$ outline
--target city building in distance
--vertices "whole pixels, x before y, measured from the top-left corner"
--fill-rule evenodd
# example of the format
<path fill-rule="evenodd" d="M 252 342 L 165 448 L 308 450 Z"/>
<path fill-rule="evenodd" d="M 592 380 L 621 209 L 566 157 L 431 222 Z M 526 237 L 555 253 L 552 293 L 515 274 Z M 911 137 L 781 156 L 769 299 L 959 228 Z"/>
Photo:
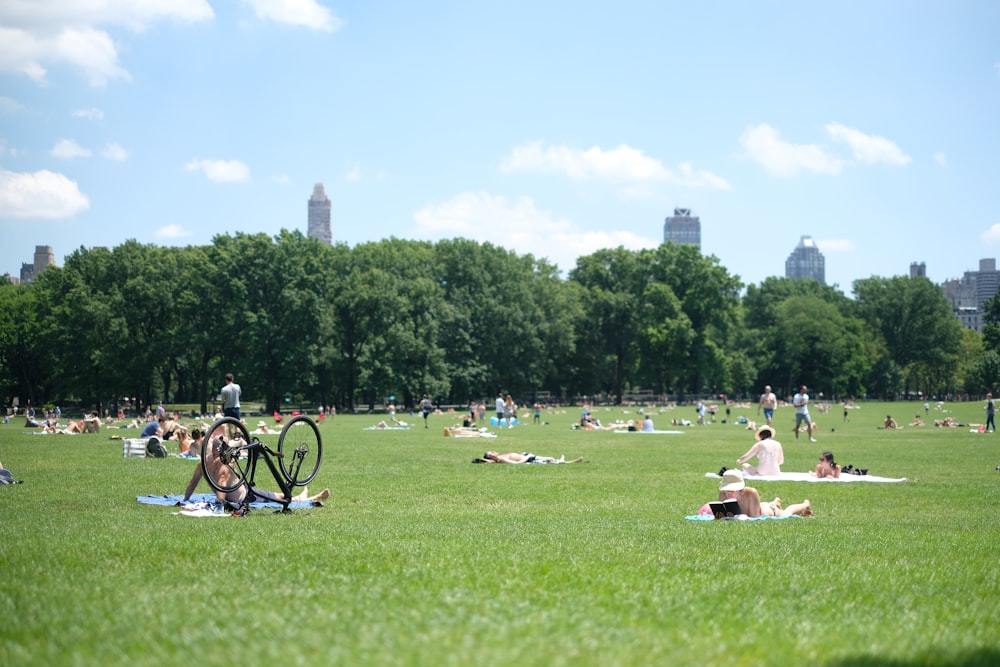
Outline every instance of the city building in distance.
<path fill-rule="evenodd" d="M 694 245 L 700 249 L 701 231 L 699 218 L 691 215 L 691 209 L 674 208 L 674 216 L 665 218 L 664 229 L 664 243 L 671 242 L 678 244 Z"/>
<path fill-rule="evenodd" d="M 795 279 L 813 279 L 825 286 L 825 260 L 819 249 L 810 236 L 802 235 L 799 243 L 786 260 L 785 269 L 785 277 Z"/>
<path fill-rule="evenodd" d="M 30 284 L 47 268 L 51 266 L 55 266 L 55 259 L 52 246 L 36 246 L 32 263 L 23 263 L 20 270 L 19 281 L 22 284 Z M 6 277 L 12 282 L 19 282 L 8 275 Z"/>
<path fill-rule="evenodd" d="M 967 328 L 982 333 L 985 304 L 1000 291 L 1000 272 L 997 271 L 995 258 L 979 259 L 979 271 L 966 271 L 961 279 L 952 279 L 944 282 L 941 287 L 960 323 Z"/>
<path fill-rule="evenodd" d="M 327 244 L 332 244 L 331 217 L 331 203 L 325 193 L 323 183 L 317 183 L 314 187 L 314 191 L 308 202 L 308 218 L 307 237 L 315 238 Z"/>

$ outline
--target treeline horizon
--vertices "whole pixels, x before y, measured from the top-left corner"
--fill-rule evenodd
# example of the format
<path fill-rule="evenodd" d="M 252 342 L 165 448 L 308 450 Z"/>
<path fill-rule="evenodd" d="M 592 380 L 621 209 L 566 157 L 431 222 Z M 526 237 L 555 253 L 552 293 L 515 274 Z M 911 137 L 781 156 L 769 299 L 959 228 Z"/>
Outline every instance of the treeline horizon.
<path fill-rule="evenodd" d="M 460 405 L 505 393 L 530 401 L 542 391 L 565 397 L 604 394 L 617 399 L 640 388 L 657 394 L 755 396 L 768 384 L 780 395 L 791 395 L 800 384 L 825 397 L 975 394 L 991 391 L 1000 375 L 1000 305 L 991 300 L 984 335 L 961 327 L 941 289 L 924 277 L 873 277 L 853 282 L 853 298 L 815 281 L 772 277 L 749 286 L 695 246 L 666 243 L 652 250 L 603 249 L 581 258 L 564 279 L 555 265 L 490 244 L 459 238 L 430 242 L 390 238 L 353 247 L 327 244 L 286 229 L 275 235 L 219 235 L 208 246 L 164 247 L 128 241 L 114 248 L 78 248 L 61 267 L 49 267 L 30 284 L 0 283 L 0 402 L 37 405 L 71 402 L 111 410 L 127 395 L 145 406 L 163 402 L 199 404 L 206 413 L 229 371 L 235 375 L 247 400 L 261 400 L 269 413 L 286 403 L 334 405 L 339 409 L 379 406 L 389 395 L 408 408 L 426 394 L 437 402 Z"/>

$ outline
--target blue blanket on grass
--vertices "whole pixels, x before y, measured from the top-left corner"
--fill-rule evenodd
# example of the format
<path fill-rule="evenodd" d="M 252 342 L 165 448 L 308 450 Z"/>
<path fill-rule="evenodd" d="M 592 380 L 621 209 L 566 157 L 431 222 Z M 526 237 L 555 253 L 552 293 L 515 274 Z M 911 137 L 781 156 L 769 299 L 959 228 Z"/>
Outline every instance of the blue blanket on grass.
<path fill-rule="evenodd" d="M 165 506 L 176 506 L 183 503 L 183 495 L 157 495 L 136 496 L 138 503 Z M 217 501 L 214 494 L 203 494 L 193 494 L 187 504 L 207 503 L 212 505 Z M 290 509 L 317 507 L 324 506 L 321 501 L 295 501 L 288 504 Z M 281 509 L 283 504 L 273 501 L 260 501 L 249 504 L 252 509 L 270 508 Z"/>

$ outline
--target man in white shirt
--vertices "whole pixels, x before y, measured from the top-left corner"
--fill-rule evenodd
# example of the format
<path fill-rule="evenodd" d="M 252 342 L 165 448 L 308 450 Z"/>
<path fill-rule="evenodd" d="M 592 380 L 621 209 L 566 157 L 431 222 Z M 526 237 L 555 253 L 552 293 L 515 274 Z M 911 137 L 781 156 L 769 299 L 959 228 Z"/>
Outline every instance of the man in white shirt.
<path fill-rule="evenodd" d="M 221 393 L 223 400 L 223 412 L 224 416 L 233 417 L 237 419 L 241 419 L 240 407 L 241 386 L 234 382 L 234 377 L 232 373 L 226 374 L 226 385 L 221 389 Z"/>
<path fill-rule="evenodd" d="M 809 397 L 806 386 L 802 385 L 798 393 L 793 398 L 793 404 L 796 409 L 796 421 L 795 432 L 796 440 L 798 440 L 800 424 L 805 423 L 810 442 L 817 442 L 812 436 L 812 421 L 808 409 Z"/>

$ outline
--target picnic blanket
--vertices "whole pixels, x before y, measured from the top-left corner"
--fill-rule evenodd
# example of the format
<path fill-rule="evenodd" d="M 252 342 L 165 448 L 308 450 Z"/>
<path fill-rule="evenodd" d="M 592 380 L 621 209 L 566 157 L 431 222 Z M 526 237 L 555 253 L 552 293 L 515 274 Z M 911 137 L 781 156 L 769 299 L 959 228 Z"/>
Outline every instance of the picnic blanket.
<path fill-rule="evenodd" d="M 165 506 L 175 506 L 180 505 L 187 510 L 190 505 L 192 510 L 201 509 L 200 504 L 216 505 L 216 498 L 214 494 L 193 494 L 187 503 L 183 503 L 183 496 L 175 494 L 167 495 L 155 495 L 137 496 L 136 499 L 138 503 Z M 321 501 L 295 501 L 288 504 L 290 509 L 317 507 L 324 506 Z M 252 509 L 272 508 L 281 509 L 283 504 L 273 501 L 260 501 L 249 504 Z"/>
<path fill-rule="evenodd" d="M 410 430 L 408 426 L 388 426 L 384 427 L 374 426 L 370 426 L 368 427 L 364 427 L 363 430 Z"/>
<path fill-rule="evenodd" d="M 741 515 L 732 519 L 720 520 L 724 522 L 731 521 L 751 521 L 774 520 L 781 520 L 797 518 L 803 518 L 798 515 L 793 514 L 782 516 L 763 516 L 752 518 L 745 515 Z M 698 514 L 684 517 L 686 520 L 695 521 L 714 521 L 715 517 L 711 514 Z"/>
<path fill-rule="evenodd" d="M 613 432 L 617 433 L 638 434 L 681 434 L 685 431 L 675 430 L 667 430 L 639 431 L 629 431 L 625 429 L 617 429 Z"/>
<path fill-rule="evenodd" d="M 908 478 L 893 478 L 874 475 L 865 475 L 843 474 L 838 478 L 819 478 L 807 472 L 783 472 L 779 475 L 774 476 L 744 475 L 744 479 L 756 481 L 796 481 L 828 483 L 871 482 L 891 483 L 908 482 Z M 706 473 L 706 477 L 719 479 L 721 477 L 716 473 Z"/>

